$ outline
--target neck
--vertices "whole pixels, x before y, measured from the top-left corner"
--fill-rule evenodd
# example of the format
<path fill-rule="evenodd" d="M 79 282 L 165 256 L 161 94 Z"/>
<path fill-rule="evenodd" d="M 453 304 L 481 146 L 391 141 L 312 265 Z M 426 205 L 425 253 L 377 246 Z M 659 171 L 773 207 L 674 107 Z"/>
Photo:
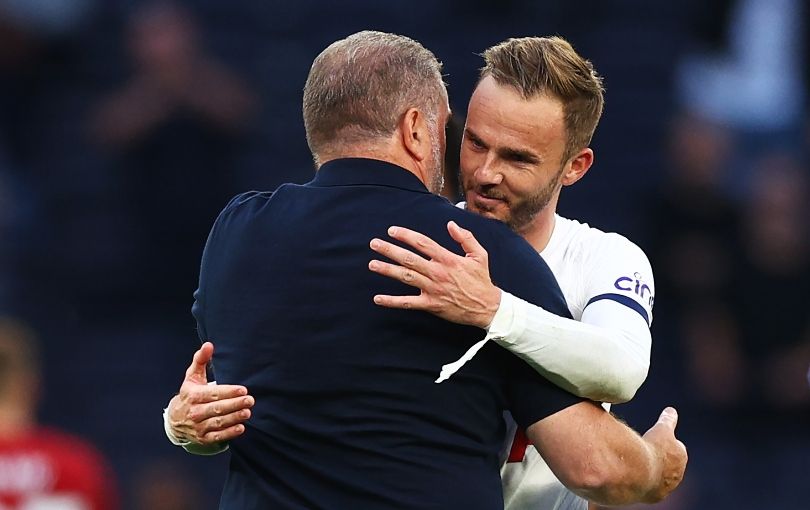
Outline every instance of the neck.
<path fill-rule="evenodd" d="M 350 158 L 360 158 L 373 159 L 390 163 L 405 169 L 417 177 L 424 185 L 429 186 L 422 166 L 418 164 L 403 150 L 398 150 L 387 145 L 381 145 L 367 148 L 354 148 L 346 149 L 334 152 L 321 152 L 318 156 L 318 167 L 332 160 Z"/>
<path fill-rule="evenodd" d="M 545 208 L 538 212 L 531 222 L 516 232 L 521 236 L 539 253 L 543 251 L 547 246 L 553 233 L 555 225 L 555 217 L 557 202 L 557 197 L 554 197 Z"/>

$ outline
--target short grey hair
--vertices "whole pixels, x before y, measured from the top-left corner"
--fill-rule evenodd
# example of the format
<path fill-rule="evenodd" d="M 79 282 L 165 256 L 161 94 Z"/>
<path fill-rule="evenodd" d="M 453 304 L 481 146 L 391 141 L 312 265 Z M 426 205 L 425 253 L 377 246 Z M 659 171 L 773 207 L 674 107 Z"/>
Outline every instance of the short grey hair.
<path fill-rule="evenodd" d="M 307 141 L 317 163 L 319 153 L 326 148 L 339 148 L 345 145 L 389 137 L 393 134 L 401 117 L 408 108 L 414 107 L 423 111 L 430 122 L 436 123 L 440 105 L 447 103 L 447 93 L 441 75 L 441 64 L 433 53 L 416 41 L 404 36 L 373 31 L 362 31 L 335 42 L 320 53 L 313 62 L 304 90 L 303 111 Z"/>

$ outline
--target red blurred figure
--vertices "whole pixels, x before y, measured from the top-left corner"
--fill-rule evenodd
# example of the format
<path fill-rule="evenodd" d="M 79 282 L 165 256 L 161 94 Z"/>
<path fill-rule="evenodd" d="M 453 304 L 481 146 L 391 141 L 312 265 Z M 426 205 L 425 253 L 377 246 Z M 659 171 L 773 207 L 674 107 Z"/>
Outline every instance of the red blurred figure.
<path fill-rule="evenodd" d="M 35 415 L 39 390 L 39 369 L 33 335 L 25 326 L 13 320 L 0 318 L 0 510 L 113 510 L 119 507 L 113 475 L 100 454 L 85 441 L 65 433 L 37 425 Z"/>

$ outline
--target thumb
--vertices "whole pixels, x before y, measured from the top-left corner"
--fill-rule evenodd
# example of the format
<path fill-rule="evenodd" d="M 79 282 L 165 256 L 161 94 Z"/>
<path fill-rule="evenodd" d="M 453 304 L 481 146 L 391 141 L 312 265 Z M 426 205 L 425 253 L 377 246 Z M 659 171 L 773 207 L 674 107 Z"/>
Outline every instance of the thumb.
<path fill-rule="evenodd" d="M 677 425 L 678 419 L 678 414 L 676 410 L 672 407 L 666 407 L 662 412 L 656 424 L 664 426 L 670 429 L 674 432 Z"/>
<path fill-rule="evenodd" d="M 481 245 L 470 231 L 462 228 L 458 224 L 451 220 L 447 225 L 448 232 L 453 239 L 461 245 L 467 255 L 474 255 L 487 254 L 486 250 Z"/>
<path fill-rule="evenodd" d="M 198 383 L 207 383 L 207 378 L 206 367 L 213 357 L 214 347 L 211 342 L 205 342 L 194 354 L 193 359 L 187 370 L 185 379 Z"/>

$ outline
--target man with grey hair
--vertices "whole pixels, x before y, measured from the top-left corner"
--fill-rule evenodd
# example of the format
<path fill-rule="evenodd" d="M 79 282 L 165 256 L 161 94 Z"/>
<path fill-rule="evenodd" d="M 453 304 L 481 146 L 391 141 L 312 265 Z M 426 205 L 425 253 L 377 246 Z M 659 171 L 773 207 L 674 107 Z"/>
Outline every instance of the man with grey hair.
<path fill-rule="evenodd" d="M 481 329 L 450 323 L 430 315 L 374 306 L 374 290 L 391 295 L 407 292 L 408 286 L 365 269 L 372 254 L 367 241 L 395 225 L 420 230 L 445 247 L 462 254 L 469 231 L 488 251 L 492 275 L 504 290 L 555 313 L 570 317 L 562 294 L 548 268 L 527 243 L 502 224 L 460 210 L 434 194 L 440 187 L 445 142 L 442 127 L 450 114 L 437 59 L 414 40 L 390 34 L 364 31 L 332 44 L 314 61 L 304 92 L 305 128 L 318 172 L 306 186 L 284 185 L 273 193 L 246 193 L 231 201 L 216 221 L 204 252 L 194 312 L 202 339 L 214 338 L 219 346 L 214 358 L 219 381 L 249 386 L 257 401 L 250 411 L 244 386 L 205 385 L 205 365 L 214 347 L 208 342 L 197 353 L 172 411 L 183 419 L 166 419 L 168 433 L 179 443 L 202 437 L 202 443 L 242 436 L 231 443 L 232 461 L 220 508 L 501 508 L 498 452 L 504 431 L 500 410 L 509 409 L 558 477 L 578 494 L 608 505 L 660 500 L 679 484 L 687 460 L 683 446 L 674 436 L 675 420 L 669 411 L 641 438 L 597 405 L 568 394 L 539 376 L 529 365 L 494 344 L 484 346 L 479 355 L 446 384 L 434 385 L 435 369 L 481 338 Z"/>

